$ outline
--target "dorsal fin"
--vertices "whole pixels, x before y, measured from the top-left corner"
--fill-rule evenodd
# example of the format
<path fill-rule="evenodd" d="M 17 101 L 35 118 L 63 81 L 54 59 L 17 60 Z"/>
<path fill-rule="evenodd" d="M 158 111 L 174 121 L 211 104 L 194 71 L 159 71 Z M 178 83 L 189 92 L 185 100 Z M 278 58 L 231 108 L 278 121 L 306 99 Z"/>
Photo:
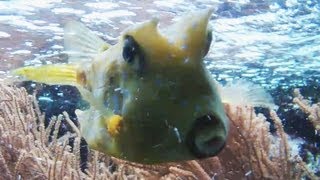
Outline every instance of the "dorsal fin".
<path fill-rule="evenodd" d="M 64 44 L 66 53 L 69 55 L 69 62 L 72 63 L 76 63 L 89 61 L 93 59 L 97 54 L 102 52 L 106 50 L 110 46 L 109 44 L 105 42 L 90 30 L 81 23 L 75 21 L 71 21 L 66 24 L 64 30 Z"/>

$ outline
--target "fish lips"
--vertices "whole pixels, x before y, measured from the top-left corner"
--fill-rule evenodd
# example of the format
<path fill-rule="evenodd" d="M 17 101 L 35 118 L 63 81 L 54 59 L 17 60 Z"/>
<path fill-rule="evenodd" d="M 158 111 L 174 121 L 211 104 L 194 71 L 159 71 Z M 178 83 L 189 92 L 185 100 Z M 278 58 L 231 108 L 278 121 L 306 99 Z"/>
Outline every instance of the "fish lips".
<path fill-rule="evenodd" d="M 223 127 L 222 121 L 220 120 L 215 116 L 211 114 L 209 114 L 200 117 L 196 119 L 193 125 L 186 138 L 187 147 L 188 147 L 190 152 L 197 158 L 205 158 L 217 155 L 224 147 L 226 142 L 226 135 L 227 133 Z"/>

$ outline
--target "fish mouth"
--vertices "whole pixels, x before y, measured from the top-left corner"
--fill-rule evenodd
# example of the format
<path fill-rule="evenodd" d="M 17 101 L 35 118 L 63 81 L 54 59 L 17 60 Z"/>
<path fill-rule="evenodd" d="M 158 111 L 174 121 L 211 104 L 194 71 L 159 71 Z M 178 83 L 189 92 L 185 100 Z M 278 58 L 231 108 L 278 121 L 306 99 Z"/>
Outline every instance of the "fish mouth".
<path fill-rule="evenodd" d="M 199 118 L 196 119 L 194 124 L 189 132 L 187 136 L 187 146 L 192 154 L 196 157 L 199 158 L 205 158 L 217 155 L 220 151 L 224 148 L 226 140 L 226 131 L 223 125 L 221 120 L 215 116 L 210 114 L 199 117 Z"/>

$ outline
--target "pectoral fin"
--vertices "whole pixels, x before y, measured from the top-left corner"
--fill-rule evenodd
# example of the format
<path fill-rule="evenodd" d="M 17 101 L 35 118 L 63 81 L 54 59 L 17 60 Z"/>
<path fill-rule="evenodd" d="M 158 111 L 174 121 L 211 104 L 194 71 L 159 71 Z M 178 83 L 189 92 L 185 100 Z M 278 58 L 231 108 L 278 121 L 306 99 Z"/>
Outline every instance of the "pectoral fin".
<path fill-rule="evenodd" d="M 120 124 L 121 126 L 122 117 L 120 116 L 114 115 L 104 117 L 100 112 L 92 108 L 89 108 L 91 109 L 85 111 L 77 110 L 75 112 L 77 116 L 80 123 L 80 128 L 81 134 L 86 140 L 90 147 L 96 150 L 110 154 L 118 154 L 119 152 L 117 149 L 114 139 L 109 132 L 111 128 L 116 133 L 115 136 L 118 132 Z"/>
<path fill-rule="evenodd" d="M 28 80 L 30 80 L 42 83 L 44 83 L 52 85 L 72 85 L 76 86 L 78 85 L 82 85 L 85 80 L 84 77 L 83 73 L 79 72 L 77 66 L 70 64 L 57 64 L 53 65 L 47 65 L 36 67 L 32 66 L 28 67 L 24 67 L 14 70 L 12 74 L 20 76 Z"/>

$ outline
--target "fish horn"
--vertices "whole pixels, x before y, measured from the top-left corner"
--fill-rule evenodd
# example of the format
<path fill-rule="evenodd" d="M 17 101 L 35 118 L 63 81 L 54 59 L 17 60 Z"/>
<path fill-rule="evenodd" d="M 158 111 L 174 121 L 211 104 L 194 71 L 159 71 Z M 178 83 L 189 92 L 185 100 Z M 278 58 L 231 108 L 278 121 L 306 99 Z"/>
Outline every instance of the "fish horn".
<path fill-rule="evenodd" d="M 205 9 L 207 10 L 198 11 L 186 16 L 179 20 L 165 31 L 164 33 L 170 42 L 172 42 L 183 51 L 191 59 L 199 60 L 206 55 L 209 49 L 212 38 L 211 32 L 208 28 L 208 22 L 211 15 L 214 9 Z"/>

